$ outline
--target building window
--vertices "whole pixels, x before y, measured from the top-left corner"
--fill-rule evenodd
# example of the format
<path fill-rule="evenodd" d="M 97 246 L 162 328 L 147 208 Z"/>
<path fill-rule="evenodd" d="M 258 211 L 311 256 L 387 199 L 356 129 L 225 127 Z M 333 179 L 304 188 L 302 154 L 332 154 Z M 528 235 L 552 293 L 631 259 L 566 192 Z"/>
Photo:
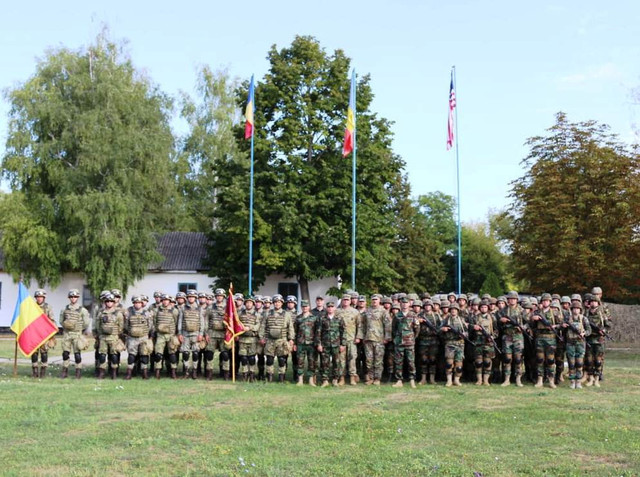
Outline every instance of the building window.
<path fill-rule="evenodd" d="M 88 286 L 87 285 L 83 285 L 82 298 L 82 306 L 86 308 L 87 310 L 91 310 L 91 308 L 94 302 L 94 298 Z"/>
<path fill-rule="evenodd" d="M 282 295 L 285 299 L 289 295 L 294 295 L 297 300 L 298 294 L 298 283 L 278 283 L 278 294 Z"/>
<path fill-rule="evenodd" d="M 188 289 L 191 289 L 198 290 L 197 285 L 197 283 L 179 283 L 178 286 L 178 291 L 186 293 Z"/>

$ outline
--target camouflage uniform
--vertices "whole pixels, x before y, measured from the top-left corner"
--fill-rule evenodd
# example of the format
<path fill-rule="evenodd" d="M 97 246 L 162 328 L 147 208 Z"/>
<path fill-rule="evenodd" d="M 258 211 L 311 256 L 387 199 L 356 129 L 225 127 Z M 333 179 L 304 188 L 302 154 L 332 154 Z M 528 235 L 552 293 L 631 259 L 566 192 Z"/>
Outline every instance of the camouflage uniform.
<path fill-rule="evenodd" d="M 136 361 L 136 357 L 139 356 L 144 379 L 146 379 L 149 362 L 149 357 L 153 350 L 153 343 L 150 338 L 153 332 L 153 321 L 150 313 L 142 308 L 138 310 L 132 305 L 127 311 L 124 321 L 124 331 L 126 336 L 127 358 L 127 372 L 126 379 L 130 379 Z"/>
<path fill-rule="evenodd" d="M 300 378 L 304 376 L 305 358 L 308 364 L 307 374 L 310 384 L 315 384 L 316 366 L 315 337 L 316 325 L 317 319 L 315 315 L 310 312 L 308 314 L 302 313 L 297 316 L 295 320 L 295 342 L 297 349 L 297 371 Z"/>
<path fill-rule="evenodd" d="M 497 337 L 497 325 L 495 317 L 489 313 L 483 313 L 481 312 L 477 315 L 470 317 L 470 330 L 472 330 L 473 342 L 475 346 L 474 355 L 474 364 L 476 372 L 476 384 L 482 384 L 489 385 L 489 380 L 491 375 L 492 361 L 495 357 L 495 351 L 494 344 Z M 481 326 L 493 340 L 493 342 L 480 331 L 474 329 L 474 326 Z"/>
<path fill-rule="evenodd" d="M 575 315 L 571 314 L 565 322 L 573 324 L 573 327 L 583 333 L 583 337 L 572 328 L 567 327 L 566 332 L 566 352 L 569 370 L 569 378 L 571 382 L 571 388 L 580 388 L 580 381 L 583 375 L 583 366 L 585 351 L 585 341 L 591 333 L 591 329 L 589 321 L 582 313 Z"/>
<path fill-rule="evenodd" d="M 335 386 L 339 379 L 343 374 L 343 362 L 340 358 L 340 348 L 346 345 L 344 333 L 344 322 L 336 315 L 330 317 L 328 313 L 321 316 L 316 325 L 315 341 L 316 347 L 322 346 L 321 357 L 321 373 L 323 382 L 323 386 L 326 386 L 330 378 Z"/>
<path fill-rule="evenodd" d="M 536 321 L 532 319 L 530 324 L 535 334 L 535 344 L 537 371 L 538 382 L 535 385 L 541 386 L 543 377 L 548 377 L 551 387 L 555 387 L 555 353 L 557 341 L 554 332 L 552 331 L 540 321 Z M 534 312 L 534 315 L 543 316 L 552 325 L 558 325 L 557 320 L 551 308 L 546 311 L 540 309 Z"/>
<path fill-rule="evenodd" d="M 394 351 L 395 379 L 402 384 L 404 360 L 406 359 L 408 363 L 409 380 L 415 381 L 415 339 L 419 329 L 419 325 L 417 315 L 412 311 L 403 312 L 398 310 L 393 319 L 392 326 L 392 335 L 394 342 Z"/>
<path fill-rule="evenodd" d="M 63 329 L 62 347 L 63 367 L 63 377 L 66 377 L 68 369 L 70 365 L 70 353 L 73 352 L 74 356 L 76 371 L 76 377 L 80 378 L 80 371 L 82 368 L 82 358 L 81 353 L 87 348 L 81 343 L 87 339 L 81 339 L 84 333 L 88 333 L 90 326 L 90 319 L 89 312 L 83 307 L 76 303 L 75 305 L 70 303 L 60 312 L 60 325 Z"/>
<path fill-rule="evenodd" d="M 48 366 L 48 350 L 53 348 L 56 343 L 55 337 L 52 337 L 39 347 L 36 350 L 31 356 L 32 368 L 34 377 L 44 378 L 46 374 L 46 370 Z M 53 310 L 49 304 L 44 302 L 40 305 L 40 307 L 44 313 L 57 328 L 57 325 L 54 318 L 54 314 Z M 38 367 L 40 366 L 39 375 L 38 372 Z"/>
<path fill-rule="evenodd" d="M 555 362 L 556 366 L 555 371 L 555 380 L 556 384 L 564 381 L 563 375 L 566 350 L 566 345 L 565 328 L 558 328 L 558 334 L 564 339 L 560 340 L 556 340 Z M 560 324 L 567 320 L 567 315 L 564 314 L 559 302 L 554 301 L 552 304 L 552 310 L 554 314 L 556 322 Z"/>
<path fill-rule="evenodd" d="M 96 328 L 99 339 L 99 363 L 100 378 L 104 377 L 104 372 L 107 368 L 107 354 L 112 368 L 112 379 L 115 379 L 116 369 L 118 362 L 118 355 L 121 351 L 121 347 L 122 343 L 119 336 L 122 334 L 124 326 L 124 317 L 121 311 L 114 307 L 112 308 L 104 308 L 98 316 Z"/>
<path fill-rule="evenodd" d="M 266 357 L 266 372 L 269 380 L 273 379 L 275 358 L 277 358 L 279 380 L 284 383 L 284 377 L 286 370 L 287 359 L 289 354 L 289 345 L 288 341 L 292 341 L 295 336 L 295 332 L 292 319 L 290 313 L 282 309 L 271 309 L 266 318 L 262 323 L 259 334 L 260 338 L 266 341 L 264 352 Z"/>
<path fill-rule="evenodd" d="M 346 308 L 338 308 L 335 315 L 344 322 L 344 330 L 346 347 L 344 353 L 341 353 L 341 358 L 343 361 L 343 372 L 349 375 L 352 382 L 357 382 L 357 371 L 356 362 L 358 354 L 357 344 L 355 341 L 361 325 L 361 315 L 359 311 L 352 307 Z"/>
<path fill-rule="evenodd" d="M 606 341 L 605 337 L 594 330 L 598 329 L 607 332 L 611 326 L 610 322 L 601 306 L 599 306 L 594 309 L 591 308 L 587 311 L 586 316 L 589 322 L 592 332 L 587 339 L 587 347 L 585 357 L 585 366 L 588 376 L 589 381 L 587 385 L 595 384 L 598 387 L 603 368 L 605 356 L 605 345 Z"/>
<path fill-rule="evenodd" d="M 185 378 L 190 376 L 194 379 L 198 378 L 196 368 L 200 352 L 200 342 L 204 339 L 205 327 L 204 310 L 195 300 L 194 303 L 186 302 L 183 306 L 178 319 L 178 334 L 182 337 L 181 342 L 181 348 L 183 363 L 185 370 Z"/>
<path fill-rule="evenodd" d="M 525 311 L 517 304 L 514 306 L 507 306 L 498 312 L 497 317 L 498 326 L 502 332 L 502 349 L 503 357 L 504 385 L 509 384 L 512 370 L 512 361 L 517 384 L 520 383 L 520 378 L 522 373 L 521 366 L 523 359 L 523 354 L 525 345 L 523 332 L 516 326 L 510 322 L 503 323 L 499 320 L 504 317 L 510 318 L 521 326 L 526 330 L 527 322 Z"/>
<path fill-rule="evenodd" d="M 385 350 L 385 344 L 391 340 L 391 318 L 389 313 L 383 306 L 375 306 L 362 313 L 361 324 L 357 337 L 364 342 L 367 376 L 366 384 L 374 384 L 379 385 L 382 376 L 383 366 L 383 361 Z"/>
<path fill-rule="evenodd" d="M 207 379 L 212 380 L 213 364 L 216 350 L 219 354 L 223 372 L 226 380 L 228 379 L 230 371 L 230 358 L 231 360 L 230 348 L 224 343 L 226 329 L 224 321 L 226 309 L 226 302 L 215 302 L 208 309 L 206 317 L 207 325 L 207 344 L 205 353 L 207 373 Z"/>
<path fill-rule="evenodd" d="M 447 386 L 451 386 L 453 377 L 456 385 L 460 385 L 459 381 L 463 370 L 462 366 L 464 358 L 464 352 L 465 340 L 452 331 L 442 331 L 443 326 L 455 329 L 460 333 L 467 333 L 467 325 L 463 318 L 456 315 L 448 314 L 442 320 L 440 328 L 445 347 L 445 368 L 447 379 Z M 458 306 L 451 304 L 449 310 Z"/>
<path fill-rule="evenodd" d="M 170 364 L 172 378 L 175 378 L 175 374 L 177 366 L 177 357 L 176 353 L 179 347 L 179 341 L 176 334 L 178 319 L 180 314 L 178 310 L 170 305 L 168 306 L 162 304 L 156 308 L 153 317 L 153 326 L 156 338 L 154 350 L 155 355 L 154 360 L 156 364 L 155 368 L 156 378 L 160 378 L 161 364 L 166 347 Z"/>
<path fill-rule="evenodd" d="M 245 332 L 239 336 L 239 344 L 238 349 L 240 364 L 240 372 L 245 380 L 253 381 L 257 368 L 256 354 L 257 354 L 258 335 L 261 323 L 262 314 L 254 308 L 250 310 L 246 310 L 238 317 L 245 328 Z"/>
<path fill-rule="evenodd" d="M 420 329 L 417 340 L 418 346 L 418 361 L 420 365 L 420 369 L 422 376 L 422 384 L 426 383 L 427 374 L 432 385 L 435 383 L 435 379 L 437 360 L 437 356 L 439 348 L 439 342 L 438 333 L 431 328 L 439 329 L 441 320 L 439 314 L 432 311 L 427 313 L 426 311 L 418 315 L 420 325 Z M 425 321 L 431 323 L 432 327 L 428 326 Z"/>

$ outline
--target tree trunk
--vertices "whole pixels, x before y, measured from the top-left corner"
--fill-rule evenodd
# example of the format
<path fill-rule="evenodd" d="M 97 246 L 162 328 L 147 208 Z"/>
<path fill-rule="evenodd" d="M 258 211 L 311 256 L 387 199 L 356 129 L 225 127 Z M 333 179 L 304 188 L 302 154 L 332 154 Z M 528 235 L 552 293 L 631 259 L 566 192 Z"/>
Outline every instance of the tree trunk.
<path fill-rule="evenodd" d="M 300 285 L 301 300 L 310 300 L 309 295 L 309 283 L 307 278 L 305 277 L 298 277 L 299 287 Z"/>

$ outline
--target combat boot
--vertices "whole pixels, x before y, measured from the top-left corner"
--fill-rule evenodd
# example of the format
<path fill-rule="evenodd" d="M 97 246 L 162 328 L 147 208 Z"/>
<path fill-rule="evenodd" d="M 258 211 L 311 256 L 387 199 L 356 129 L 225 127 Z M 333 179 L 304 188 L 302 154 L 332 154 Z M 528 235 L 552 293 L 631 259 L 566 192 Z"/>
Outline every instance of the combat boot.
<path fill-rule="evenodd" d="M 394 384 L 391 386 L 395 388 L 399 388 L 403 387 L 403 383 L 402 380 L 397 380 L 395 384 Z"/>
<path fill-rule="evenodd" d="M 80 368 L 76 368 L 75 371 L 75 378 L 77 379 L 81 379 L 82 373 L 82 369 Z"/>
<path fill-rule="evenodd" d="M 557 376 L 557 384 L 565 382 L 564 381 L 564 376 L 562 372 L 560 372 Z"/>
<path fill-rule="evenodd" d="M 489 383 L 490 375 L 486 374 L 488 375 L 484 375 L 483 380 L 483 385 L 488 386 L 490 386 L 490 381 Z"/>
<path fill-rule="evenodd" d="M 68 368 L 64 367 L 62 370 L 61 378 L 64 379 L 68 377 Z"/>
<path fill-rule="evenodd" d="M 303 379 L 303 375 L 298 375 L 297 382 L 296 381 L 296 386 L 303 386 L 304 382 Z"/>
<path fill-rule="evenodd" d="M 142 369 L 142 379 L 144 380 L 148 380 L 148 369 L 146 368 L 144 369 Z"/>
<path fill-rule="evenodd" d="M 553 389 L 555 389 L 557 387 L 555 383 L 555 380 L 552 375 L 551 377 L 550 375 L 549 380 L 549 387 Z"/>
<path fill-rule="evenodd" d="M 284 384 L 285 382 L 285 375 L 284 373 L 280 373 L 279 376 L 279 380 L 278 378 L 279 383 Z"/>
<path fill-rule="evenodd" d="M 321 386 L 321 388 L 324 388 L 329 386 L 329 384 L 328 380 L 323 380 Z"/>
<path fill-rule="evenodd" d="M 576 389 L 576 381 L 572 379 L 570 382 L 570 389 Z"/>
<path fill-rule="evenodd" d="M 436 384 L 435 379 L 435 372 L 432 372 L 429 376 L 429 383 L 434 385 Z"/>
<path fill-rule="evenodd" d="M 594 385 L 594 379 L 592 375 L 589 375 L 585 384 L 586 387 L 590 387 Z"/>
<path fill-rule="evenodd" d="M 576 380 L 575 385 L 575 389 L 582 389 L 582 384 L 580 380 Z"/>
<path fill-rule="evenodd" d="M 127 373 L 125 377 L 125 380 L 130 380 L 132 376 L 132 368 L 128 368 L 127 371 Z"/>
<path fill-rule="evenodd" d="M 101 380 L 104 379 L 105 371 L 104 369 L 100 368 L 99 367 L 97 379 Z"/>
<path fill-rule="evenodd" d="M 197 380 L 198 376 L 198 373 L 197 368 L 194 368 L 192 371 L 191 377 L 193 380 Z"/>
<path fill-rule="evenodd" d="M 273 373 L 267 373 L 267 382 L 271 383 L 273 380 Z"/>
<path fill-rule="evenodd" d="M 543 387 L 543 378 L 542 376 L 538 376 L 536 383 L 534 386 L 534 387 L 539 388 Z"/>
<path fill-rule="evenodd" d="M 373 384 L 373 379 L 369 376 L 367 376 L 367 378 L 364 385 L 369 386 Z"/>
<path fill-rule="evenodd" d="M 416 384 L 414 379 L 411 379 L 410 382 L 410 386 L 412 389 L 416 389 Z"/>
<path fill-rule="evenodd" d="M 427 381 L 427 375 L 423 373 L 421 376 L 421 379 L 419 383 L 421 385 L 426 385 Z"/>
<path fill-rule="evenodd" d="M 343 375 L 342 378 L 341 376 L 338 382 L 338 386 L 344 386 L 345 384 L 345 379 Z"/>
<path fill-rule="evenodd" d="M 516 375 L 516 386 L 519 387 L 523 387 L 523 385 L 521 381 L 521 375 Z"/>
<path fill-rule="evenodd" d="M 446 377 L 446 382 L 445 386 L 447 387 L 451 387 L 452 385 L 452 376 L 451 374 L 447 374 Z"/>
<path fill-rule="evenodd" d="M 38 367 L 34 366 L 33 368 L 32 366 L 32 377 L 34 378 L 39 378 Z"/>
<path fill-rule="evenodd" d="M 453 385 L 456 386 L 461 386 L 460 377 L 458 376 L 454 376 L 453 381 Z"/>
<path fill-rule="evenodd" d="M 333 379 L 331 384 L 333 385 L 331 386 L 337 387 L 338 385 L 338 381 L 337 379 Z"/>
<path fill-rule="evenodd" d="M 357 376 L 356 375 L 352 375 L 350 378 L 350 385 L 355 386 L 356 386 L 359 380 Z"/>
<path fill-rule="evenodd" d="M 224 371 L 223 373 L 223 377 L 224 381 L 228 381 L 230 378 L 230 371 Z"/>
<path fill-rule="evenodd" d="M 249 374 L 248 379 L 250 383 L 256 382 L 255 381 L 255 379 L 254 372 L 249 372 Z"/>
<path fill-rule="evenodd" d="M 171 379 L 175 380 L 177 379 L 176 370 L 175 368 L 171 368 Z"/>
<path fill-rule="evenodd" d="M 482 373 L 480 372 L 479 374 L 477 371 L 476 376 L 476 380 L 475 385 L 478 386 L 482 385 L 483 383 Z"/>
<path fill-rule="evenodd" d="M 593 384 L 595 387 L 600 388 L 600 376 L 595 376 L 594 381 L 593 379 Z"/>
<path fill-rule="evenodd" d="M 185 379 L 189 379 L 190 378 L 190 374 L 191 370 L 189 369 L 185 369 L 184 372 L 183 378 Z"/>
<path fill-rule="evenodd" d="M 213 378 L 213 370 L 209 369 L 206 372 L 206 377 L 207 381 L 211 381 Z"/>
<path fill-rule="evenodd" d="M 503 387 L 511 386 L 510 385 L 510 376 L 506 375 L 504 381 L 501 385 Z"/>
<path fill-rule="evenodd" d="M 378 386 L 382 385 L 381 384 L 381 381 L 379 379 L 375 379 L 373 382 L 373 385 Z"/>
<path fill-rule="evenodd" d="M 116 379 L 117 369 L 116 367 L 113 367 L 111 371 L 111 379 L 114 380 Z"/>
<path fill-rule="evenodd" d="M 155 369 L 155 377 L 156 379 L 160 379 L 160 375 L 161 371 L 160 369 Z"/>
<path fill-rule="evenodd" d="M 311 376 L 309 379 L 309 383 L 308 384 L 312 387 L 316 387 L 316 380 L 315 376 Z"/>
<path fill-rule="evenodd" d="M 45 378 L 46 374 L 47 367 L 43 366 L 41 366 L 40 369 L 39 377 L 42 379 Z"/>

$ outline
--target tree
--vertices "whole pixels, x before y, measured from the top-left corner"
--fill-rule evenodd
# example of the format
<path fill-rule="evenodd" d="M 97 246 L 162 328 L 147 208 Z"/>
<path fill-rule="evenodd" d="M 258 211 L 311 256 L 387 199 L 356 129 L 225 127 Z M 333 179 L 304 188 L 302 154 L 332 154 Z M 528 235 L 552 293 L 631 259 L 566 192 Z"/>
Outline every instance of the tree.
<path fill-rule="evenodd" d="M 136 70 L 122 48 L 101 34 L 94 45 L 74 52 L 64 48 L 48 52 L 37 65 L 35 74 L 23 84 L 6 94 L 11 105 L 8 138 L 2 163 L 4 177 L 8 179 L 13 192 L 1 202 L 0 226 L 2 233 L 1 245 L 6 257 L 7 267 L 13 276 L 55 285 L 65 271 L 78 271 L 83 273 L 92 292 L 96 294 L 102 289 L 118 286 L 124 290 L 137 279 L 144 275 L 150 263 L 161 258 L 156 251 L 155 233 L 172 227 L 174 219 L 171 208 L 176 199 L 171 159 L 173 142 L 169 121 L 172 104 L 168 97 Z"/>
<path fill-rule="evenodd" d="M 512 183 L 511 195 L 513 202 L 509 212 L 513 221 L 511 244 L 517 277 L 530 281 L 532 292 L 554 291 L 563 294 L 583 291 L 597 284 L 603 288 L 607 297 L 616 300 L 637 300 L 640 295 L 638 272 L 640 260 L 640 243 L 638 235 L 640 228 L 640 163 L 636 150 L 630 150 L 609 132 L 608 126 L 592 121 L 570 123 L 564 113 L 557 113 L 555 125 L 548 129 L 546 135 L 533 137 L 528 140 L 529 154 L 522 162 L 527 170 L 524 176 Z"/>

